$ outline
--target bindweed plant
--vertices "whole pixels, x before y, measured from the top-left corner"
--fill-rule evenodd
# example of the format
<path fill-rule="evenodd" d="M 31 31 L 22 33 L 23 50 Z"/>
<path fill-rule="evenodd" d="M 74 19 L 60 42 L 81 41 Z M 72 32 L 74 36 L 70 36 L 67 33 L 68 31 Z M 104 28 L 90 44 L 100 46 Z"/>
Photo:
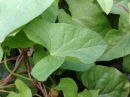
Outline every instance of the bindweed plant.
<path fill-rule="evenodd" d="M 0 97 L 129 97 L 130 87 L 130 82 L 129 84 L 130 76 L 130 16 L 129 12 L 130 6 L 130 0 L 7 0 L 0 0 Z"/>

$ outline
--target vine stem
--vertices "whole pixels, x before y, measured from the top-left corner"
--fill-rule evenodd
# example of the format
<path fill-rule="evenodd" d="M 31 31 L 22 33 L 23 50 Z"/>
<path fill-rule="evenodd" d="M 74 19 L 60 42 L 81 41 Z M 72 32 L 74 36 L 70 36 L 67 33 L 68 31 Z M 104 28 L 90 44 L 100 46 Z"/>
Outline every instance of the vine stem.
<path fill-rule="evenodd" d="M 16 86 L 14 84 L 10 84 L 10 85 L 0 87 L 0 89 L 13 87 Z"/>
<path fill-rule="evenodd" d="M 121 4 L 118 2 L 114 2 L 114 4 L 116 4 L 120 6 L 125 10 L 127 10 L 125 11 L 129 13 L 129 10 L 126 9 L 128 8 L 126 8 Z"/>
<path fill-rule="evenodd" d="M 10 91 L 0 90 L 0 92 L 6 93 L 10 93 Z"/>
<path fill-rule="evenodd" d="M 16 60 L 18 56 L 13 57 L 6 60 L 6 62 L 13 61 L 11 60 Z M 5 62 L 3 61 L 1 62 L 0 63 L 1 64 L 3 64 Z"/>
<path fill-rule="evenodd" d="M 16 72 L 15 71 L 18 67 L 22 61 L 24 57 L 23 53 L 22 55 L 21 53 L 17 58 L 16 60 L 14 70 L 13 68 L 12 72 Z M 2 86 L 3 86 L 7 84 L 11 79 L 15 77 L 16 76 L 14 76 L 11 74 L 10 74 L 3 80 L 2 81 L 1 87 Z M 8 58 L 6 61 L 7 63 Z"/>
<path fill-rule="evenodd" d="M 42 86 L 41 82 L 37 82 L 37 88 L 41 91 L 44 96 L 45 97 L 47 97 L 47 95 Z"/>
<path fill-rule="evenodd" d="M 13 72 L 10 70 L 6 62 L 6 53 L 4 56 L 4 62 L 5 66 L 9 73 L 15 76 L 17 76 L 27 80 L 31 80 L 28 78 L 23 76 Z"/>
<path fill-rule="evenodd" d="M 56 86 L 56 85 L 55 81 L 50 77 L 52 76 L 49 77 L 53 84 Z"/>
<path fill-rule="evenodd" d="M 32 96 L 43 97 L 38 94 L 35 94 Z"/>

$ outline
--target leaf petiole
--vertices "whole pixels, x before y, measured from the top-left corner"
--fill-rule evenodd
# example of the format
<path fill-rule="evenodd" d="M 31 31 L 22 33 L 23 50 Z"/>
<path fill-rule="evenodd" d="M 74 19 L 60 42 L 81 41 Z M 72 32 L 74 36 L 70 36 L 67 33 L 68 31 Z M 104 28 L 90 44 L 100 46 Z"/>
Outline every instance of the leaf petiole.
<path fill-rule="evenodd" d="M 4 64 L 9 73 L 15 76 L 20 77 L 27 80 L 32 80 L 28 78 L 18 74 L 11 71 L 8 66 L 6 60 L 6 54 L 5 52 L 4 59 Z"/>

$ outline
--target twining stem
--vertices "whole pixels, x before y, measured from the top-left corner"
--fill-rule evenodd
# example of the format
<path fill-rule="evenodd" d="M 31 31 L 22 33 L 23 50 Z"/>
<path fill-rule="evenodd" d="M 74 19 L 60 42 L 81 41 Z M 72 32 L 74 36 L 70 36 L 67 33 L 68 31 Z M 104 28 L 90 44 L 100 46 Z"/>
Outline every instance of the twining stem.
<path fill-rule="evenodd" d="M 18 56 L 13 57 L 6 60 L 6 62 L 13 61 L 11 60 L 16 60 Z M 1 64 L 3 64 L 5 62 L 3 61 L 1 62 L 0 63 Z"/>
<path fill-rule="evenodd" d="M 27 80 L 31 80 L 28 78 L 23 76 L 13 72 L 10 70 L 6 62 L 6 53 L 4 56 L 4 62 L 5 66 L 9 73 L 15 76 L 20 77 Z"/>
<path fill-rule="evenodd" d="M 0 87 L 0 89 L 13 87 L 16 85 L 12 84 L 9 84 L 11 85 L 8 85 Z"/>
<path fill-rule="evenodd" d="M 41 91 L 44 96 L 45 97 L 47 97 L 47 95 L 42 86 L 41 82 L 37 82 L 37 88 Z"/>
<path fill-rule="evenodd" d="M 121 4 L 117 2 L 114 2 L 114 4 L 116 4 L 120 6 L 125 10 L 127 11 L 125 12 L 129 12 L 128 13 L 130 12 L 126 9 L 128 8 L 126 8 Z"/>
<path fill-rule="evenodd" d="M 43 97 L 38 94 L 35 94 L 32 96 Z"/>
<path fill-rule="evenodd" d="M 0 92 L 6 93 L 10 93 L 10 91 L 0 90 Z"/>
<path fill-rule="evenodd" d="M 26 55 L 24 55 L 24 63 L 26 67 L 29 78 L 32 79 L 32 77 L 30 73 L 31 71 L 31 67 L 28 60 L 28 56 Z"/>
<path fill-rule="evenodd" d="M 45 85 L 43 83 L 43 86 L 46 96 L 47 97 L 47 93 Z"/>
<path fill-rule="evenodd" d="M 50 77 L 52 76 L 49 77 L 53 84 L 56 86 L 56 85 L 55 81 Z"/>

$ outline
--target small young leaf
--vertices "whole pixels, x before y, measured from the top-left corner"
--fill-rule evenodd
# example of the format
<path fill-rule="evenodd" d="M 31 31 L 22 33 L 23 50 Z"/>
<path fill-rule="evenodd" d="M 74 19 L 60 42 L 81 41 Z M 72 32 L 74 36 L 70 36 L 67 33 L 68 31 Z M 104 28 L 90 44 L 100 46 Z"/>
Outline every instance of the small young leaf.
<path fill-rule="evenodd" d="M 20 95 L 13 92 L 10 92 L 8 96 L 6 97 L 20 97 Z"/>
<path fill-rule="evenodd" d="M 106 50 L 104 54 L 97 60 L 101 61 L 107 61 L 121 57 L 125 56 L 129 54 L 130 54 L 130 29 L 129 31 L 130 26 L 129 21 L 129 17 L 128 13 L 124 13 L 126 14 L 121 14 L 119 24 L 119 30 L 113 30 L 109 31 L 107 35 L 105 36 L 105 40 L 108 45 Z"/>
<path fill-rule="evenodd" d="M 10 94 L 6 97 L 32 97 L 32 95 L 31 91 L 26 84 L 21 81 L 22 80 L 17 79 L 15 82 L 15 84 L 20 93 L 18 94 L 13 93 L 15 92 L 10 92 Z"/>
<path fill-rule="evenodd" d="M 42 59 L 36 64 L 32 70 L 31 74 L 37 79 L 40 81 L 45 81 L 50 75 L 50 74 L 60 67 L 64 61 L 64 58 L 61 57 L 51 56 L 50 55 Z"/>
<path fill-rule="evenodd" d="M 100 97 L 127 97 L 129 93 L 129 89 L 130 85 L 128 80 L 126 76 L 121 73 L 121 72 L 114 68 L 102 66 L 95 66 L 91 68 L 86 72 L 82 75 L 82 80 L 84 85 L 90 90 L 100 89 L 99 96 Z"/>
<path fill-rule="evenodd" d="M 20 96 L 27 97 L 32 97 L 32 95 L 31 91 L 28 86 L 21 81 L 22 80 L 17 79 L 15 82 L 15 84 L 20 93 Z"/>
<path fill-rule="evenodd" d="M 63 78 L 61 79 L 60 80 L 60 84 L 59 82 L 58 86 L 55 87 L 55 89 L 60 90 L 62 90 L 64 95 L 64 97 L 77 97 L 78 89 L 78 88 L 76 84 L 73 79 L 69 78 Z"/>
<path fill-rule="evenodd" d="M 106 14 L 109 14 L 110 10 L 111 11 L 113 4 L 113 0 L 97 0 L 103 10 Z"/>

